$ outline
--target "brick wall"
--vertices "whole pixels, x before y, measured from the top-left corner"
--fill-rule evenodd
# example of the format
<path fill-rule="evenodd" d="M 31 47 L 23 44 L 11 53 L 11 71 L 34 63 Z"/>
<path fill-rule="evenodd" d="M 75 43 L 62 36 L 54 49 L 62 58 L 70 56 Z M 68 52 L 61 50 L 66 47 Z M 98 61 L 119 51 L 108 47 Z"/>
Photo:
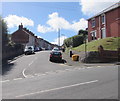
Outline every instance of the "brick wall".
<path fill-rule="evenodd" d="M 98 50 L 100 55 L 100 59 L 103 61 L 109 61 L 107 62 L 112 61 L 120 61 L 120 48 L 116 51 L 108 50 L 104 50 L 102 46 L 99 46 Z"/>

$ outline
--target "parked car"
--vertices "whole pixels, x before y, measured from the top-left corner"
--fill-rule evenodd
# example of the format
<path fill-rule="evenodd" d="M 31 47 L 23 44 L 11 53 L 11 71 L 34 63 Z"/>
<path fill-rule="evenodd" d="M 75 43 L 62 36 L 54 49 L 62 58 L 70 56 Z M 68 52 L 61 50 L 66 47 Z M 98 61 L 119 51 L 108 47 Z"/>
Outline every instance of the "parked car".
<path fill-rule="evenodd" d="M 42 48 L 40 47 L 39 46 L 39 50 L 42 51 Z"/>
<path fill-rule="evenodd" d="M 50 57 L 49 60 L 52 61 L 62 62 L 62 53 L 59 51 L 53 51 L 50 53 Z"/>
<path fill-rule="evenodd" d="M 51 50 L 54 51 L 58 51 L 60 50 L 56 47 L 55 47 Z"/>
<path fill-rule="evenodd" d="M 35 53 L 34 52 L 34 47 L 32 46 L 26 46 L 24 50 L 24 54 L 26 55 Z"/>
<path fill-rule="evenodd" d="M 35 47 L 34 51 L 36 52 L 40 51 L 40 48 L 39 47 Z"/>
<path fill-rule="evenodd" d="M 42 51 L 46 50 L 44 49 L 46 48 L 41 47 Z"/>

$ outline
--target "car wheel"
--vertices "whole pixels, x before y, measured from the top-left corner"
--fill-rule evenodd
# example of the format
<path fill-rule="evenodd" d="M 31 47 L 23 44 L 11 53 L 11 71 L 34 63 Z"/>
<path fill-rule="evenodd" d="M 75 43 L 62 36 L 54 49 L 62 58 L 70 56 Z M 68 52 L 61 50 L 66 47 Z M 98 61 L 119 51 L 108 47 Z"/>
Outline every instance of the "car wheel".
<path fill-rule="evenodd" d="M 52 62 L 52 59 L 50 59 L 48 60 Z"/>

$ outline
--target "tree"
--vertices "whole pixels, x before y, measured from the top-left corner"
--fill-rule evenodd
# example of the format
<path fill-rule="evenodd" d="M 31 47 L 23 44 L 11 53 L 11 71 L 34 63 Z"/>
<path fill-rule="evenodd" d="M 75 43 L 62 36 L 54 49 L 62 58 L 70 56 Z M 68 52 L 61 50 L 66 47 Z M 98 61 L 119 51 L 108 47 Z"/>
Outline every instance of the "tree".
<path fill-rule="evenodd" d="M 8 33 L 8 30 L 7 25 L 3 19 L 2 18 L 1 16 L 0 19 L 0 26 L 1 28 L 0 29 L 2 29 L 0 32 L 2 32 L 2 49 L 6 49 L 5 48 L 8 43 L 8 35 L 7 37 Z"/>
<path fill-rule="evenodd" d="M 76 47 L 82 44 L 83 44 L 84 39 L 83 35 L 75 35 L 75 36 L 68 38 L 64 40 L 64 46 L 67 47 L 72 47 L 70 46 L 75 47 Z"/>
<path fill-rule="evenodd" d="M 79 35 L 87 36 L 88 35 L 88 31 L 84 30 L 79 30 L 78 32 L 78 36 Z"/>

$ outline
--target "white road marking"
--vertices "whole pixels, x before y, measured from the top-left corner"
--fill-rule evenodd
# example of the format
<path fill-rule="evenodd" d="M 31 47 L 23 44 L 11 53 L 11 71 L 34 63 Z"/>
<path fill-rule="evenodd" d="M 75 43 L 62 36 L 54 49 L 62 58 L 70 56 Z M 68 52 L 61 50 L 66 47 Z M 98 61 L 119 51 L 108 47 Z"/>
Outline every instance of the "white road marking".
<path fill-rule="evenodd" d="M 22 72 L 23 75 L 26 79 L 27 77 L 25 74 L 25 70 L 28 68 L 25 68 Z M 35 58 L 32 62 L 27 65 L 30 66 L 31 66 L 37 58 L 36 56 Z M 33 76 L 32 75 L 32 77 L 33 77 Z"/>
<path fill-rule="evenodd" d="M 32 75 L 27 75 L 26 78 L 31 78 L 35 76 Z"/>
<path fill-rule="evenodd" d="M 95 81 L 91 81 L 80 83 L 67 86 L 60 87 L 46 90 L 42 90 L 37 92 L 25 94 L 16 96 L 16 98 L 27 96 L 37 94 L 44 93 L 57 90 L 68 88 L 78 86 L 87 84 L 94 83 L 98 82 L 98 80 L 93 80 Z"/>
<path fill-rule="evenodd" d="M 62 66 L 66 66 L 68 65 L 62 64 L 58 64 Z"/>
<path fill-rule="evenodd" d="M 45 72 L 45 74 L 49 74 L 51 72 Z"/>
<path fill-rule="evenodd" d="M 25 78 L 27 77 L 25 74 L 25 72 L 26 68 L 25 68 L 22 73 Z"/>
<path fill-rule="evenodd" d="M 33 75 L 40 76 L 44 74 L 41 73 L 37 73 Z"/>
<path fill-rule="evenodd" d="M 87 69 L 93 68 L 95 67 L 87 67 Z"/>
<path fill-rule="evenodd" d="M 33 64 L 34 61 L 32 61 L 29 65 L 29 66 Z"/>
<path fill-rule="evenodd" d="M 100 67 L 102 66 L 98 66 L 96 67 Z"/>
<path fill-rule="evenodd" d="M 47 74 L 40 74 L 42 75 L 40 75 L 38 76 L 43 76 Z"/>
<path fill-rule="evenodd" d="M 56 72 L 53 71 L 49 71 L 51 72 L 45 72 L 45 74 L 54 74 Z"/>
<path fill-rule="evenodd" d="M 43 74 L 39 73 L 40 74 L 33 74 L 37 76 L 43 76 L 47 74 Z"/>
<path fill-rule="evenodd" d="M 65 69 L 65 71 L 68 71 L 72 69 L 70 69 Z"/>
<path fill-rule="evenodd" d="M 86 68 L 78 68 L 78 70 L 84 69 Z"/>
<path fill-rule="evenodd" d="M 15 80 L 20 80 L 24 78 L 14 78 L 16 79 L 12 79 Z"/>
<path fill-rule="evenodd" d="M 39 76 L 41 74 L 36 74 L 38 73 L 34 74 L 35 76 Z"/>
<path fill-rule="evenodd" d="M 2 83 L 11 81 L 9 80 L 0 81 L 2 82 Z"/>

